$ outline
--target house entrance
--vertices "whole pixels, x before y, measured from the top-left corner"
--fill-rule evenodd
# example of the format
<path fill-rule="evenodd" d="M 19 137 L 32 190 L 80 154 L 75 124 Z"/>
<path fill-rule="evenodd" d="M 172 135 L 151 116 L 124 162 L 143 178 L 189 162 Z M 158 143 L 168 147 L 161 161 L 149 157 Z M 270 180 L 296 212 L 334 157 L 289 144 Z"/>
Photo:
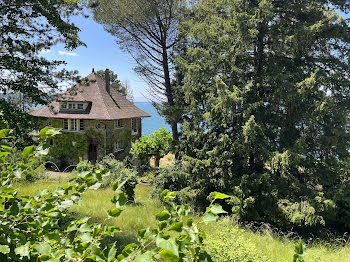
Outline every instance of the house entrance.
<path fill-rule="evenodd" d="M 96 163 L 97 159 L 97 145 L 91 144 L 89 144 L 88 153 L 88 160 L 93 163 Z"/>

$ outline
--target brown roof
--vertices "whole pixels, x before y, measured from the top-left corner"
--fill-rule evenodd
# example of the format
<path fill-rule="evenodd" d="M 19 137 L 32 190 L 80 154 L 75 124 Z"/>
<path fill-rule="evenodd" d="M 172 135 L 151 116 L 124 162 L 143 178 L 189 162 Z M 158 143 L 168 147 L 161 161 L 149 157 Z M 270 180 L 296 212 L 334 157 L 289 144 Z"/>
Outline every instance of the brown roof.
<path fill-rule="evenodd" d="M 94 72 L 93 72 L 87 76 L 89 82 L 83 81 L 63 94 L 55 101 L 50 104 L 39 109 L 31 113 L 34 116 L 50 118 L 81 119 L 113 120 L 120 119 L 146 117 L 152 116 L 138 108 L 123 95 L 112 88 L 110 88 L 111 95 L 110 96 L 106 90 L 106 85 L 104 80 L 101 76 Z M 83 112 L 59 112 L 59 101 L 76 102 L 89 102 L 88 108 Z"/>

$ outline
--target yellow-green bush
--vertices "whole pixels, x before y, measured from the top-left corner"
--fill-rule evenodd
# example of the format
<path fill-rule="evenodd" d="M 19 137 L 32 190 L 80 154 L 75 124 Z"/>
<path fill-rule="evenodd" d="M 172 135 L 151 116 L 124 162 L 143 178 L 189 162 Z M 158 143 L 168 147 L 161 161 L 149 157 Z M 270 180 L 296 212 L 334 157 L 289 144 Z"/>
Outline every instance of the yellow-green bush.
<path fill-rule="evenodd" d="M 211 229 L 205 230 L 207 234 L 207 238 L 205 239 L 204 244 L 205 249 L 212 257 L 213 261 L 222 262 L 261 262 L 265 260 L 254 244 L 248 239 L 244 237 L 244 230 L 235 225 L 228 219 L 224 219 L 216 224 L 215 229 Z"/>

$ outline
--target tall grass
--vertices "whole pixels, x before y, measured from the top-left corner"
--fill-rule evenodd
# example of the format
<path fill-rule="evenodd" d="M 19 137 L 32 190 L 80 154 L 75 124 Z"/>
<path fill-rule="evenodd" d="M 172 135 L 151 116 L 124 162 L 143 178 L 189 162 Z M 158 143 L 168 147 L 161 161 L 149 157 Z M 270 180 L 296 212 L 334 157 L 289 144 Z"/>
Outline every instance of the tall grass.
<path fill-rule="evenodd" d="M 137 185 L 135 192 L 136 200 L 134 204 L 128 204 L 124 212 L 116 219 L 109 219 L 106 212 L 114 205 L 110 201 L 113 195 L 112 189 L 108 188 L 88 191 L 84 195 L 81 205 L 72 207 L 70 211 L 78 217 L 90 217 L 92 222 L 96 222 L 113 225 L 120 227 L 122 231 L 117 238 L 121 246 L 136 241 L 138 229 L 150 226 L 155 227 L 156 225 L 155 214 L 162 209 L 161 203 L 157 200 L 150 198 L 151 186 Z M 285 237 L 279 237 L 267 230 L 259 233 L 240 227 L 235 223 L 227 219 L 221 223 L 212 223 L 203 227 L 208 239 L 215 238 L 222 242 L 226 241 L 223 234 L 222 239 L 217 237 L 218 232 L 226 232 L 228 239 L 232 238 L 237 241 L 246 241 L 253 246 L 256 251 L 258 256 L 263 258 L 266 261 L 277 262 L 292 261 L 294 250 L 295 241 L 290 240 Z M 313 244 L 307 248 L 306 262 L 350 262 L 350 246 L 342 247 L 327 247 L 322 244 Z M 49 179 L 41 180 L 31 183 L 21 183 L 15 185 L 20 195 L 33 195 L 39 190 L 47 189 L 52 191 L 61 184 L 67 182 L 70 176 L 69 173 Z M 233 246 L 225 245 L 229 248 L 234 248 Z M 246 260 L 236 260 L 241 262 Z"/>

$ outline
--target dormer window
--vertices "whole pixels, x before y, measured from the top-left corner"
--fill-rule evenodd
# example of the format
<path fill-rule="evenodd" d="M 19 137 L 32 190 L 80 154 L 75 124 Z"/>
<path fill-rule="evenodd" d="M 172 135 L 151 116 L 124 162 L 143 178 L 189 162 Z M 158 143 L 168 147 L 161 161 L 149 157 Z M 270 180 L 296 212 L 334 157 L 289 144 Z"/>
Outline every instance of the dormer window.
<path fill-rule="evenodd" d="M 63 110 L 76 111 L 74 110 L 79 111 L 84 110 L 88 107 L 88 103 L 83 103 L 67 102 L 61 102 L 60 105 L 60 109 Z"/>

